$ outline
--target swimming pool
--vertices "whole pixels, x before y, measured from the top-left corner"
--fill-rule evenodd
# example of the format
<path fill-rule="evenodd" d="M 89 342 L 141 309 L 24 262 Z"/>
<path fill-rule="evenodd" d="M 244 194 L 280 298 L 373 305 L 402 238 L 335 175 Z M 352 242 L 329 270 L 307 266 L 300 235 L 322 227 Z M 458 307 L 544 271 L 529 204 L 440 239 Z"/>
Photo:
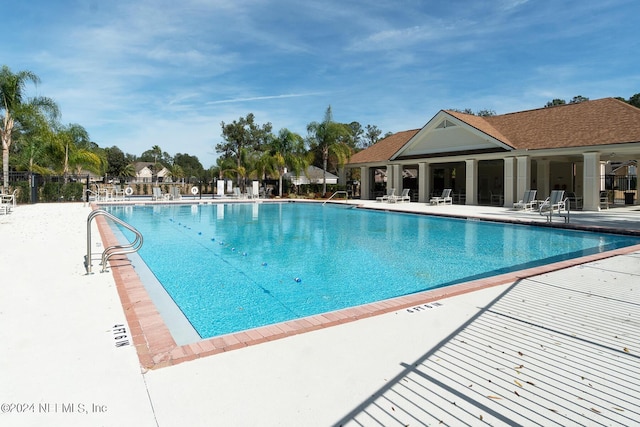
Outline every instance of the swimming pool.
<path fill-rule="evenodd" d="M 364 210 L 351 207 L 300 203 L 230 203 L 232 204 L 112 206 L 104 208 L 136 227 L 143 233 L 145 240 L 140 256 L 200 336 L 206 338 L 409 294 L 640 243 L 640 239 L 634 237 L 398 213 Z"/>

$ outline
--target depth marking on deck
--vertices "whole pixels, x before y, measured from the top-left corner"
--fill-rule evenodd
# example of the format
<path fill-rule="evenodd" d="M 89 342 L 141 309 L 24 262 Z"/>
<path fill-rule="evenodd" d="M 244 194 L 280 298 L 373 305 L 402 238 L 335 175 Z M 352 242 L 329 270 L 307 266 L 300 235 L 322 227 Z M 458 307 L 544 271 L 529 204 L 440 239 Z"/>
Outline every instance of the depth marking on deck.
<path fill-rule="evenodd" d="M 115 341 L 115 347 L 121 347 L 130 345 L 129 334 L 127 330 L 126 325 L 117 323 L 119 324 L 115 324 L 111 329 L 112 334 Z"/>
<path fill-rule="evenodd" d="M 445 304 L 443 304 L 439 302 L 430 302 L 432 303 L 427 303 L 419 305 L 414 307 L 408 308 L 405 310 L 409 313 L 412 313 L 431 310 L 430 309 L 442 307 Z"/>

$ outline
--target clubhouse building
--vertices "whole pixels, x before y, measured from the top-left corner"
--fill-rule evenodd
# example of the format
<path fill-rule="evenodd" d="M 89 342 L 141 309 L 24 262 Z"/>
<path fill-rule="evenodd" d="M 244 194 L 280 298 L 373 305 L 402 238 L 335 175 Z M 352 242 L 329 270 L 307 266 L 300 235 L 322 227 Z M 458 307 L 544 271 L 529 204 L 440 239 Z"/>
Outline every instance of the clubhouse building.
<path fill-rule="evenodd" d="M 638 203 L 637 168 L 640 157 L 640 109 L 614 98 L 595 100 L 493 116 L 478 116 L 442 109 L 421 129 L 398 132 L 353 155 L 346 167 L 360 170 L 360 198 L 370 200 L 386 192 L 388 188 L 394 188 L 397 194 L 408 188 L 413 201 L 427 203 L 432 195 L 439 195 L 445 187 L 453 190 L 454 203 L 475 205 L 490 204 L 509 207 L 522 198 L 525 191 L 535 189 L 539 200 L 546 198 L 553 189 L 561 189 L 573 196 L 583 210 L 599 210 L 601 193 L 606 190 L 611 200 Z"/>

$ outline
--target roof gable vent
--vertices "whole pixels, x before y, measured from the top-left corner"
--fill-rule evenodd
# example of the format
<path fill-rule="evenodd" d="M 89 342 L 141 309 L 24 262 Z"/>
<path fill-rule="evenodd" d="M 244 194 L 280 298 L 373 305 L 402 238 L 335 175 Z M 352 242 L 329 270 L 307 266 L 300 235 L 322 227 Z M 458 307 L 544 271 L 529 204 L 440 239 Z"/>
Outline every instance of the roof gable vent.
<path fill-rule="evenodd" d="M 446 128 L 455 127 L 456 125 L 450 121 L 446 119 L 445 119 L 435 128 L 438 129 L 442 129 Z"/>

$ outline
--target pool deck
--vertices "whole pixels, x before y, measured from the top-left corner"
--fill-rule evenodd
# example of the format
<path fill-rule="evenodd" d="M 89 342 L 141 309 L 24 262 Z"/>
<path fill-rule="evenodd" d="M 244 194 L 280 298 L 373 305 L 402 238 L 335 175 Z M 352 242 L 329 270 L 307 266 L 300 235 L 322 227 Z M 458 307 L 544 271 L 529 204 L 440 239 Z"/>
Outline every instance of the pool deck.
<path fill-rule="evenodd" d="M 91 208 L 80 203 L 18 206 L 11 215 L 0 215 L 0 425 L 120 426 L 229 425 L 239 426 L 420 425 L 640 425 L 640 246 L 458 287 L 443 294 L 421 295 L 420 299 L 382 303 L 372 312 L 361 308 L 349 313 L 337 313 L 304 325 L 284 325 L 244 341 L 231 338 L 177 347 L 170 337 L 147 339 L 144 331 L 164 328 L 124 261 L 114 261 L 110 273 L 85 274 L 86 220 Z M 541 215 L 488 206 L 431 206 L 415 203 L 395 204 L 349 201 L 369 208 L 529 223 L 546 221 Z M 640 205 L 593 212 L 572 212 L 570 227 L 640 232 Z M 93 250 L 96 254 L 108 243 L 100 241 L 99 222 L 92 225 Z"/>

